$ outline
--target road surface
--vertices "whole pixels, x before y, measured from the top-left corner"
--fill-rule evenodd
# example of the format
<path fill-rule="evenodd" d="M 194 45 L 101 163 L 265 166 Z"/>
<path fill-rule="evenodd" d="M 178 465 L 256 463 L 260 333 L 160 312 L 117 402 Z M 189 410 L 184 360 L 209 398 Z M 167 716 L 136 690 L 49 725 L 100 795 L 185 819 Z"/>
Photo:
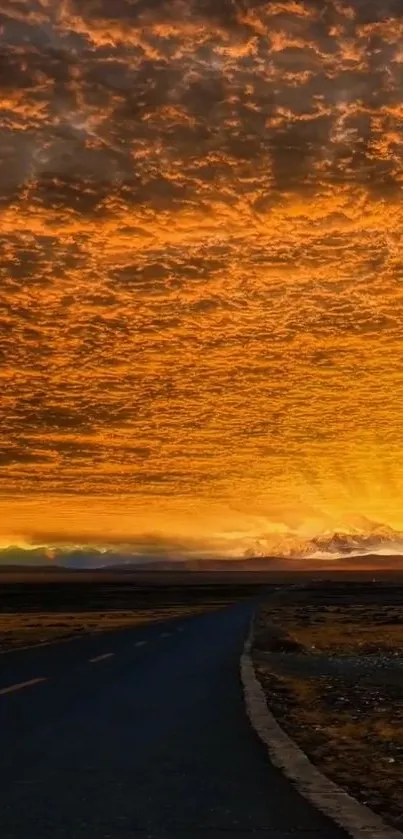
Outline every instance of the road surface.
<path fill-rule="evenodd" d="M 252 605 L 243 603 L 220 611 L 29 650 L 16 651 L 0 656 L 0 831 L 2 839 L 176 839 L 249 839 L 345 839 L 346 834 L 313 808 L 269 762 L 267 754 L 246 718 L 239 676 L 239 659 L 251 616 Z"/>

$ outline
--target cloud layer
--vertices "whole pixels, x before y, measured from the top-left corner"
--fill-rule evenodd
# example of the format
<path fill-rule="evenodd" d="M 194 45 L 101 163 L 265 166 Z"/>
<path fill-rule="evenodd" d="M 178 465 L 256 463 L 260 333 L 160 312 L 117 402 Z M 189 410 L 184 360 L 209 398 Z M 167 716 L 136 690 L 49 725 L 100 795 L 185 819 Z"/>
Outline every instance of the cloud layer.
<path fill-rule="evenodd" d="M 0 480 L 3 542 L 15 535 L 57 531 L 66 540 L 85 504 L 86 532 L 115 533 L 167 532 L 215 539 L 220 529 L 260 532 L 275 526 L 315 530 L 357 512 L 402 528 L 403 446 L 401 426 L 403 323 L 402 198 L 403 161 L 403 2 L 399 0 L 146 0 L 7 0 L 1 5 L 0 98 L 0 289 L 1 425 Z"/>

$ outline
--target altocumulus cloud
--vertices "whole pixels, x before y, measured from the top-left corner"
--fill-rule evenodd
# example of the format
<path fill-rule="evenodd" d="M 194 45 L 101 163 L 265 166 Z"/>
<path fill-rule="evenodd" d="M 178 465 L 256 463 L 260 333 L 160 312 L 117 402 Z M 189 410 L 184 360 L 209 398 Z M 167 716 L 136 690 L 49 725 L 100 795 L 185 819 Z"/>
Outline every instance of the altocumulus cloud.
<path fill-rule="evenodd" d="M 1 276 L 1 472 L 3 532 L 35 530 L 35 520 L 44 515 L 48 532 L 71 529 L 85 501 L 87 521 L 106 539 L 110 528 L 136 533 L 158 530 L 213 537 L 221 521 L 258 531 L 267 520 L 294 527 L 338 521 L 353 511 L 402 526 L 398 501 L 403 488 L 401 420 L 402 294 L 402 160 L 403 4 L 398 0 L 277 0 L 149 0 L 5 1 L 2 6 L 0 173 Z"/>

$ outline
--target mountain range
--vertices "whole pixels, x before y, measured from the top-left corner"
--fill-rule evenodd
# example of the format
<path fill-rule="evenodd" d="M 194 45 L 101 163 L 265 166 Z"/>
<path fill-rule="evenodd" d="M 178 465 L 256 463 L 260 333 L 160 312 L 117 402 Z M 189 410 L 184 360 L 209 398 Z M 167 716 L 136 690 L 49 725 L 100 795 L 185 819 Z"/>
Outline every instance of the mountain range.
<path fill-rule="evenodd" d="M 265 556 L 269 554 L 277 556 L 301 558 L 333 559 L 351 555 L 384 554 L 403 555 L 403 533 L 385 525 L 372 524 L 365 530 L 354 528 L 337 531 L 328 531 L 308 539 L 289 533 L 279 536 L 277 534 L 257 540 L 255 544 L 247 548 L 245 552 L 245 557 Z"/>
<path fill-rule="evenodd" d="M 179 556 L 147 553 L 139 555 L 128 547 L 104 549 L 89 547 L 70 548 L 66 547 L 53 548 L 37 547 L 26 549 L 16 546 L 0 549 L 0 568 L 14 566 L 83 569 L 110 568 L 148 570 L 165 570 L 178 568 L 192 570 L 219 570 L 223 568 L 245 570 L 282 569 L 286 570 L 324 568 L 364 567 L 365 563 L 371 566 L 403 568 L 403 533 L 385 525 L 381 525 L 362 519 L 357 524 L 343 530 L 326 531 L 311 538 L 303 538 L 296 533 L 268 534 L 258 539 L 245 541 L 242 556 L 228 558 L 197 556 L 185 553 Z"/>

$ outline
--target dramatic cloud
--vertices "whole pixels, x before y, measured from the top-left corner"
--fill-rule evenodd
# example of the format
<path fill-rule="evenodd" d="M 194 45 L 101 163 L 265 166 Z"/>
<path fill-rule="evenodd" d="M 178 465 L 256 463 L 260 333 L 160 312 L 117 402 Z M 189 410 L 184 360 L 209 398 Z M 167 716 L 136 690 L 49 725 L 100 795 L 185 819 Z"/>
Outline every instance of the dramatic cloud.
<path fill-rule="evenodd" d="M 0 482 L 1 542 L 29 540 L 37 532 L 97 534 L 100 541 L 157 532 L 169 540 L 185 537 L 213 547 L 237 533 L 249 536 L 288 528 L 302 533 L 340 526 L 356 513 L 403 529 L 403 440 L 401 428 L 403 325 L 403 200 L 403 0 L 32 0 L 5 0 L 0 7 L 0 126 Z"/>

